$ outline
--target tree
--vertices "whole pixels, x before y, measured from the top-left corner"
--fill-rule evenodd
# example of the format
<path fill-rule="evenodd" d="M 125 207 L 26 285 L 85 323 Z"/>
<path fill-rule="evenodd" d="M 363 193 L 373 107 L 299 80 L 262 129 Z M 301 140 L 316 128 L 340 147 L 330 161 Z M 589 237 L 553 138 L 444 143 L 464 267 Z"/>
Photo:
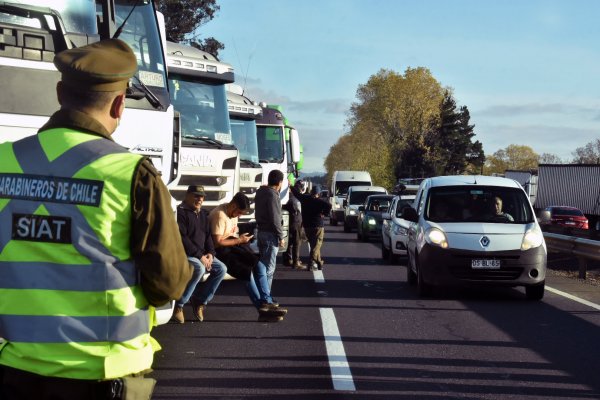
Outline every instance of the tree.
<path fill-rule="evenodd" d="M 504 174 L 505 171 L 509 169 L 514 170 L 528 170 L 537 168 L 539 156 L 530 146 L 512 144 L 503 149 L 497 151 L 490 156 L 486 158 L 484 170 L 486 174 Z"/>
<path fill-rule="evenodd" d="M 555 154 L 549 153 L 542 153 L 539 158 L 538 164 L 562 164 L 563 162 L 561 158 Z"/>
<path fill-rule="evenodd" d="M 157 9 L 164 15 L 167 40 L 180 43 L 190 44 L 199 49 L 210 53 L 217 57 L 219 50 L 224 49 L 224 45 L 213 37 L 207 38 L 201 41 L 196 40 L 199 35 L 193 33 L 203 25 L 212 20 L 221 7 L 216 4 L 216 0 L 157 0 Z"/>
<path fill-rule="evenodd" d="M 578 147 L 572 154 L 574 158 L 572 162 L 580 164 L 600 164 L 600 139 L 596 139 L 592 141 L 581 147 Z"/>

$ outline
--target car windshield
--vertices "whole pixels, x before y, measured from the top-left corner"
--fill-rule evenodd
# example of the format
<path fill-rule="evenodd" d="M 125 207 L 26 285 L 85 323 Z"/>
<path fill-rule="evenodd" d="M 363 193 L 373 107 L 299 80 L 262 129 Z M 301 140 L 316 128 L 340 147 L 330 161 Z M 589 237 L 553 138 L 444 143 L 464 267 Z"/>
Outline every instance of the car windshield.
<path fill-rule="evenodd" d="M 257 125 L 257 139 L 259 156 L 260 162 L 273 162 L 278 163 L 283 162 L 283 126 Z"/>
<path fill-rule="evenodd" d="M 233 144 L 238 148 L 240 155 L 240 161 L 249 161 L 255 163 L 259 162 L 256 124 L 255 120 L 246 120 L 237 118 L 233 118 L 230 120 L 233 139 Z"/>
<path fill-rule="evenodd" d="M 195 82 L 177 74 L 169 74 L 169 83 L 171 99 L 175 109 L 181 116 L 181 132 L 183 145 L 190 145 L 194 137 L 218 140 L 225 144 L 233 144 L 230 128 L 225 85 Z"/>
<path fill-rule="evenodd" d="M 388 197 L 382 197 L 376 196 L 378 197 L 370 197 L 367 202 L 366 209 L 367 211 L 380 212 L 384 212 L 388 210 L 391 202 L 393 198 L 392 196 Z"/>
<path fill-rule="evenodd" d="M 432 188 L 429 193 L 425 217 L 428 220 L 436 222 L 475 222 L 498 223 L 515 223 L 519 224 L 532 223 L 534 219 L 528 199 L 522 190 L 514 188 L 478 186 L 450 186 Z"/>
<path fill-rule="evenodd" d="M 363 204 L 368 196 L 375 194 L 377 194 L 377 192 L 371 191 L 352 191 L 349 196 L 348 203 L 352 205 L 361 204 Z"/>
<path fill-rule="evenodd" d="M 352 186 L 370 186 L 372 182 L 364 181 L 336 181 L 335 186 L 335 195 L 338 196 L 346 196 L 348 192 L 348 188 Z"/>
<path fill-rule="evenodd" d="M 559 208 L 553 208 L 552 212 L 554 216 L 584 216 L 584 215 L 581 211 L 577 209 Z"/>
<path fill-rule="evenodd" d="M 407 207 L 408 207 L 412 206 L 413 200 L 411 199 L 401 199 L 397 202 L 396 207 L 396 217 L 402 217 L 403 210 Z"/>

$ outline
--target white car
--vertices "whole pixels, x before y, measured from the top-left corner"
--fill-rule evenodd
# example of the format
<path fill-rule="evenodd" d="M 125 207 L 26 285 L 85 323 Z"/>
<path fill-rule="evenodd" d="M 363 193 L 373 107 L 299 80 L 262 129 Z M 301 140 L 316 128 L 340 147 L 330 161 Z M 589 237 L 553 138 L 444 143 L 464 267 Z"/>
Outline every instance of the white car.
<path fill-rule="evenodd" d="M 404 208 L 411 206 L 415 198 L 415 195 L 400 195 L 394 197 L 387 213 L 383 213 L 382 238 L 381 249 L 382 259 L 391 263 L 397 262 L 398 257 L 407 255 L 408 235 L 409 222 L 401 218 Z"/>

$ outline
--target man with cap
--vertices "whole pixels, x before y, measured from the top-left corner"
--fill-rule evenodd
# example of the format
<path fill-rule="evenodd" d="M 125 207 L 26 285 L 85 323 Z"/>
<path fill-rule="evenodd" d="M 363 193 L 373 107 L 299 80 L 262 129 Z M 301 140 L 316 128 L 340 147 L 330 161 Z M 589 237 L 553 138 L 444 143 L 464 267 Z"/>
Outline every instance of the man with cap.
<path fill-rule="evenodd" d="M 3 293 L 0 305 L 0 334 L 5 340 L 0 346 L 0 399 L 46 399 L 119 398 L 125 391 L 149 398 L 156 381 L 142 377 L 151 369 L 154 351 L 159 347 L 149 334 L 155 319 L 154 308 L 181 296 L 192 274 L 171 208 L 169 193 L 150 161 L 118 145 L 111 139 L 125 108 L 125 93 L 129 80 L 137 70 L 136 56 L 124 41 L 112 39 L 58 53 L 53 61 L 62 77 L 56 89 L 60 108 L 36 134 L 16 142 L 0 144 L 0 180 L 11 189 L 0 192 L 0 247 L 2 274 L 0 289 Z M 35 235 L 32 226 L 43 227 Z"/>
<path fill-rule="evenodd" d="M 310 266 L 313 270 L 317 269 L 321 270 L 324 264 L 320 251 L 324 237 L 324 216 L 329 214 L 331 207 L 329 203 L 319 198 L 321 190 L 320 185 L 314 185 L 311 190 L 310 195 L 300 193 L 297 187 L 292 186 L 291 190 L 294 195 L 300 201 L 302 209 L 302 221 L 304 228 L 310 247 Z"/>
<path fill-rule="evenodd" d="M 216 258 L 215 248 L 213 243 L 207 211 L 201 209 L 205 196 L 204 187 L 199 185 L 190 185 L 187 190 L 184 200 L 177 208 L 177 221 L 183 244 L 188 260 L 194 269 L 192 277 L 186 288 L 182 297 L 176 301 L 172 321 L 179 323 L 184 323 L 183 306 L 190 300 L 194 317 L 201 323 L 204 319 L 204 311 L 208 302 L 213 298 L 216 291 L 224 278 L 227 271 L 225 264 Z M 206 272 L 210 273 L 206 281 L 199 288 L 197 285 Z"/>

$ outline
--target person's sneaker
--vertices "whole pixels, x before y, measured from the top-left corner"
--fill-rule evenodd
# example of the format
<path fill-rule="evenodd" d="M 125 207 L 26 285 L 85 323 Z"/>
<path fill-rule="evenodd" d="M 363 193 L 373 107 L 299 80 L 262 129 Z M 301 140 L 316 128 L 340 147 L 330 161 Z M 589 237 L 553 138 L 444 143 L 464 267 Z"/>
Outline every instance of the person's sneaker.
<path fill-rule="evenodd" d="M 259 310 L 258 322 L 277 322 L 282 321 L 284 317 L 272 314 L 270 311 L 261 311 Z"/>
<path fill-rule="evenodd" d="M 310 270 L 314 271 L 318 270 L 318 264 L 316 263 L 312 263 L 311 266 Z"/>
<path fill-rule="evenodd" d="M 183 310 L 183 308 L 181 307 L 175 307 L 174 310 L 173 314 L 170 321 L 182 324 L 186 321 L 185 320 Z"/>
<path fill-rule="evenodd" d="M 195 317 L 199 322 L 203 322 L 204 318 L 204 310 L 206 306 L 206 305 L 197 302 L 193 300 L 193 297 L 190 301 L 192 306 L 193 314 Z"/>
<path fill-rule="evenodd" d="M 294 269 L 299 270 L 307 270 L 308 268 L 307 266 L 301 263 L 296 263 L 293 267 Z"/>
<path fill-rule="evenodd" d="M 279 305 L 276 305 L 272 303 L 263 303 L 259 309 L 259 314 L 262 313 L 270 313 L 274 315 L 283 316 L 287 314 L 287 309 L 279 307 Z"/>
<path fill-rule="evenodd" d="M 323 267 L 325 263 L 322 259 L 321 261 L 317 263 L 318 270 L 322 270 Z"/>

